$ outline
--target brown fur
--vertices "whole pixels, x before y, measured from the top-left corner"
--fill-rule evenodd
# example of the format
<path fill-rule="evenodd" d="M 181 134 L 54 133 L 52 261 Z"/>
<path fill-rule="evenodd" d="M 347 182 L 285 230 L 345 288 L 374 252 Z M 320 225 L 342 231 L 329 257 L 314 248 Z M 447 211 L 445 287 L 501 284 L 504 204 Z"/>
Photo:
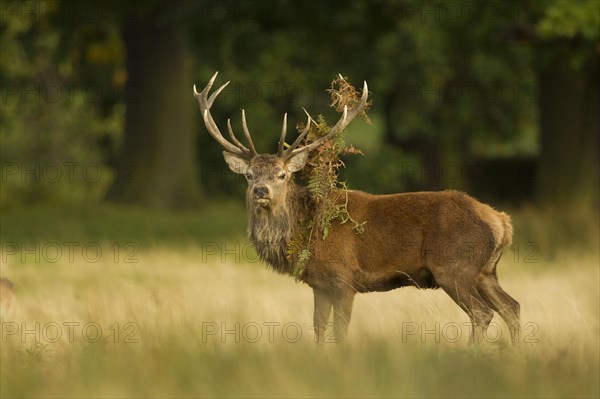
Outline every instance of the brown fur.
<path fill-rule="evenodd" d="M 252 198 L 252 191 L 253 185 L 249 185 L 247 194 L 248 222 L 248 234 L 261 259 L 271 266 L 275 271 L 285 274 L 293 274 L 293 264 L 289 262 L 286 255 L 289 241 L 297 235 L 301 220 L 309 216 L 313 204 L 307 189 L 299 187 L 289 180 L 282 183 L 278 190 L 273 190 L 275 195 L 270 205 L 263 206 L 255 203 Z M 262 180 L 262 184 L 272 184 L 274 180 L 270 178 L 276 170 L 285 168 L 284 163 L 274 156 L 268 155 L 259 155 L 252 161 L 252 169 L 257 176 L 268 176 Z"/>
<path fill-rule="evenodd" d="M 356 234 L 350 223 L 342 224 L 334 222 L 326 240 L 318 238 L 312 242 L 310 259 L 300 279 L 313 288 L 315 295 L 315 326 L 318 338 L 322 338 L 323 328 L 333 308 L 336 327 L 340 338 L 345 336 L 352 309 L 353 298 L 356 293 L 383 291 L 405 286 L 415 286 L 419 288 L 442 288 L 472 318 L 473 328 L 471 339 L 476 340 L 487 327 L 496 310 L 510 326 L 512 339 L 516 342 L 519 325 L 519 304 L 501 289 L 496 278 L 496 265 L 504 249 L 511 244 L 512 230 L 509 216 L 475 200 L 466 194 L 457 191 L 425 192 L 384 195 L 374 195 L 358 191 L 348 191 L 348 211 L 356 221 L 366 221 L 364 234 Z M 278 272 L 288 274 L 293 273 L 294 265 L 286 257 L 288 241 L 297 234 L 302 221 L 313 217 L 314 204 L 307 189 L 296 185 L 288 175 L 284 181 L 278 181 L 276 175 L 287 168 L 285 162 L 273 155 L 259 155 L 246 165 L 254 178 L 249 183 L 247 198 L 249 217 L 248 234 L 261 259 Z M 253 188 L 259 185 L 268 186 L 271 198 L 268 204 L 257 204 L 253 196 Z"/>

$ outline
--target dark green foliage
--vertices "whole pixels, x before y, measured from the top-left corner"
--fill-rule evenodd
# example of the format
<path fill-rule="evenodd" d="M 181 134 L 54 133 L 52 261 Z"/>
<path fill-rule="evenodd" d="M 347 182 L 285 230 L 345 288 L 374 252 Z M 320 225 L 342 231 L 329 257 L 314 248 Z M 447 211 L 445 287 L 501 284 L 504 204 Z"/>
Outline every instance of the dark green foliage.
<path fill-rule="evenodd" d="M 407 184 L 406 176 L 394 176 L 402 158 L 425 170 L 452 163 L 462 166 L 476 158 L 540 157 L 538 195 L 552 202 L 584 197 L 584 202 L 597 201 L 597 142 L 596 98 L 578 88 L 597 86 L 600 20 L 597 0 L 547 0 L 534 2 L 440 1 L 355 0 L 342 3 L 310 1 L 306 2 L 181 2 L 159 15 L 153 23 L 156 31 L 174 26 L 187 41 L 180 46 L 195 62 L 190 70 L 175 80 L 202 83 L 216 70 L 233 81 L 212 113 L 223 130 L 227 117 L 239 128 L 239 108 L 245 108 L 259 152 L 274 152 L 282 113 L 287 112 L 290 121 L 303 120 L 302 109 L 322 109 L 328 102 L 323 83 L 337 71 L 370 83 L 375 106 L 371 115 L 377 122 L 377 135 L 368 135 L 368 156 L 386 164 L 381 174 L 370 159 L 351 161 L 360 171 L 346 172 L 355 187 L 382 193 L 408 189 L 474 188 L 477 182 L 445 180 Z M 103 168 L 103 180 L 92 185 L 80 178 L 68 184 L 50 184 L 3 176 L 2 206 L 41 202 L 63 203 L 99 200 L 114 181 L 114 172 L 124 140 L 124 116 L 129 106 L 123 93 L 134 77 L 128 73 L 122 27 L 130 25 L 132 16 L 148 18 L 164 8 L 166 2 L 39 2 L 38 14 L 26 12 L 32 3 L 16 1 L 7 6 L 0 24 L 2 51 L 0 74 L 2 82 L 1 156 L 4 163 L 99 163 Z M 244 182 L 229 178 L 223 166 L 218 145 L 207 135 L 199 115 L 195 114 L 195 139 L 171 140 L 199 155 L 196 161 L 188 154 L 175 161 L 169 145 L 150 158 L 171 159 L 181 182 L 165 180 L 165 166 L 142 168 L 151 175 L 162 175 L 158 190 L 173 191 L 165 202 L 177 202 L 173 197 L 189 197 L 180 186 L 203 187 L 207 195 L 241 193 Z M 45 88 L 58 83 L 64 94 L 60 102 L 22 100 L 20 89 Z M 194 122 L 179 117 L 164 107 L 159 119 L 172 120 L 173 128 L 162 134 L 165 140 Z M 82 93 L 103 90 L 99 100 L 87 102 Z M 154 96 L 157 108 L 170 102 L 175 109 L 183 109 L 164 97 Z M 175 72 L 154 73 L 153 79 L 174 80 Z M 581 152 L 581 167 L 569 167 L 570 159 Z M 171 93 L 194 104 L 190 91 Z M 568 92 L 552 85 L 561 82 L 574 83 Z M 569 105 L 580 112 L 560 112 L 561 107 Z M 75 83 L 75 97 L 65 95 Z"/>

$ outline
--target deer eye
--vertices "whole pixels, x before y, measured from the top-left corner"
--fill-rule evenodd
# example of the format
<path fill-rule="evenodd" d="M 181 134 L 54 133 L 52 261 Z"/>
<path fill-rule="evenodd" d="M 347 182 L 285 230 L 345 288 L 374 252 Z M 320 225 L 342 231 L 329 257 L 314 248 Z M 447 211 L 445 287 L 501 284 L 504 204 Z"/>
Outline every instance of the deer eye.
<path fill-rule="evenodd" d="M 245 175 L 248 180 L 253 180 L 254 178 L 254 174 L 253 176 L 252 172 L 248 171 Z"/>
<path fill-rule="evenodd" d="M 281 180 L 285 179 L 286 175 L 285 171 L 281 171 L 277 173 L 277 178 Z"/>

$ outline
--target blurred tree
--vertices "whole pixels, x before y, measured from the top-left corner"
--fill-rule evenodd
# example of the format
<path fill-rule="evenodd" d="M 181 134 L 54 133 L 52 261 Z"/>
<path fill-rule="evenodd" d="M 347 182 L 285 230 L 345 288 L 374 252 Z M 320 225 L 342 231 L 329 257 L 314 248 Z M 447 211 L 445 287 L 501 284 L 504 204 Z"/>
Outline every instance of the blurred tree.
<path fill-rule="evenodd" d="M 537 195 L 542 202 L 555 205 L 598 206 L 600 131 L 600 2 L 593 0 L 567 1 L 560 0 L 548 0 L 534 10 L 537 14 L 535 51 L 537 57 L 536 68 L 538 73 L 540 91 L 539 96 L 541 141 L 541 151 L 539 159 Z"/>
<path fill-rule="evenodd" d="M 40 203 L 54 204 L 97 200 L 102 197 L 111 180 L 111 172 L 103 167 L 104 157 L 99 145 L 103 137 L 119 137 L 122 108 L 118 106 L 118 92 L 112 84 L 113 71 L 118 70 L 122 53 L 119 44 L 114 15 L 99 15 L 91 2 L 74 2 L 58 3 L 42 1 L 28 2 L 15 1 L 1 3 L 0 34 L 0 79 L 1 83 L 0 156 L 2 163 L 2 187 L 0 201 L 3 207 L 7 206 Z"/>
<path fill-rule="evenodd" d="M 597 0 L 521 2 L 465 2 L 378 0 L 270 2 L 233 1 L 171 2 L 156 0 L 148 2 L 61 2 L 51 9 L 67 18 L 52 18 L 23 27 L 17 14 L 5 13 L 2 35 L 3 120 L 3 159 L 17 159 L 9 150 L 31 160 L 40 154 L 50 159 L 68 159 L 73 154 L 115 165 L 117 176 L 108 197 L 122 202 L 171 207 L 189 206 L 198 202 L 200 186 L 213 193 L 236 193 L 246 183 L 226 171 L 219 148 L 205 131 L 190 89 L 195 79 L 200 86 L 217 70 L 221 71 L 220 82 L 232 80 L 213 112 L 221 128 L 230 117 L 235 131 L 240 127 L 239 108 L 246 108 L 250 128 L 259 152 L 274 151 L 283 112 L 288 112 L 289 130 L 304 119 L 302 107 L 333 121 L 337 116 L 328 106 L 327 85 L 339 71 L 356 84 L 367 79 L 374 103 L 372 114 L 377 130 L 354 124 L 370 138 L 369 158 L 348 161 L 360 169 L 356 186 L 382 192 L 453 187 L 471 190 L 483 182 L 467 178 L 467 164 L 491 157 L 539 156 L 538 197 L 546 202 L 597 201 L 598 155 L 598 5 Z M 118 89 L 93 102 L 71 102 L 62 105 L 19 103 L 11 83 L 65 81 L 76 79 L 84 87 L 105 86 Z M 118 11 L 115 18 L 73 18 L 68 16 L 87 15 L 92 8 Z M 490 180 L 522 179 L 500 173 Z M 124 112 L 125 134 L 119 133 Z M 448 177 L 449 166 L 460 175 Z"/>
<path fill-rule="evenodd" d="M 444 187 L 467 188 L 469 174 L 465 164 L 481 156 L 481 148 L 495 142 L 514 142 L 523 131 L 534 128 L 535 122 L 534 102 L 521 92 L 522 86 L 530 85 L 532 78 L 527 50 L 521 43 L 507 41 L 504 36 L 520 6 L 514 2 L 515 10 L 501 8 L 495 15 L 488 15 L 490 3 L 484 2 L 466 2 L 450 3 L 442 1 L 401 2 L 381 1 L 378 8 L 369 8 L 370 18 L 380 23 L 364 27 L 371 30 L 370 47 L 376 51 L 368 61 L 377 70 L 375 90 L 380 92 L 385 123 L 385 138 L 388 143 L 420 156 L 421 178 L 413 188 L 438 189 Z"/>
<path fill-rule="evenodd" d="M 113 200 L 150 206 L 177 208 L 197 205 L 199 198 L 194 132 L 194 104 L 192 94 L 192 68 L 186 31 L 176 24 L 178 18 L 185 10 L 186 2 L 155 1 L 142 5 L 137 2 L 123 21 L 123 37 L 125 45 L 127 73 L 126 110 L 124 138 L 118 164 L 118 175 L 108 197 Z"/>

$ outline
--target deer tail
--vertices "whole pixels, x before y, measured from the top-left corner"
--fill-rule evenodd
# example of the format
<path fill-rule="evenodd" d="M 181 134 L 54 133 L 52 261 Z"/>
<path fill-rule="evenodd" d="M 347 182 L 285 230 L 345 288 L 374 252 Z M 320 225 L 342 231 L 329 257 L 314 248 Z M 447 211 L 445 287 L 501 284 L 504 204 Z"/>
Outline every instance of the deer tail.
<path fill-rule="evenodd" d="M 503 234 L 501 240 L 501 245 L 500 243 L 501 248 L 506 248 L 512 244 L 513 228 L 511 223 L 511 219 L 509 215 L 503 212 L 499 212 L 499 217 L 500 217 L 503 229 Z"/>

